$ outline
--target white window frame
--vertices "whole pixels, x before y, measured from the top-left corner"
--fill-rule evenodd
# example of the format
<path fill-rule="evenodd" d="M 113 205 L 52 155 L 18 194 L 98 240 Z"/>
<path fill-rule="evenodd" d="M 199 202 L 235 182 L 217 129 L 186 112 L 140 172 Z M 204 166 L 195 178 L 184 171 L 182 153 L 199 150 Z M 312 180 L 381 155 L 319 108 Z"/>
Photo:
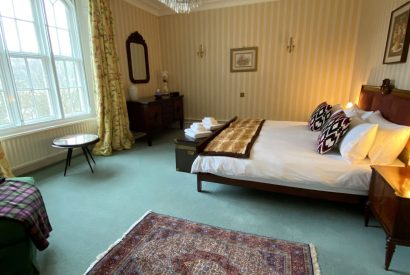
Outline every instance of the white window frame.
<path fill-rule="evenodd" d="M 10 109 L 9 114 L 12 126 L 8 128 L 0 128 L 0 137 L 2 137 L 40 131 L 66 124 L 78 123 L 96 117 L 95 104 L 95 98 L 93 90 L 93 74 L 91 61 L 90 36 L 88 6 L 88 1 L 76 0 L 64 0 L 74 14 L 68 18 L 69 23 L 74 25 L 74 36 L 72 33 L 70 38 L 74 38 L 79 41 L 80 49 L 75 45 L 72 50 L 76 52 L 82 59 L 82 68 L 80 68 L 79 74 L 84 74 L 84 85 L 88 113 L 74 116 L 64 117 L 59 85 L 57 79 L 55 60 L 62 60 L 63 58 L 56 58 L 52 52 L 51 45 L 44 7 L 43 0 L 30 0 L 32 4 L 33 14 L 36 28 L 38 32 L 39 47 L 42 51 L 41 58 L 51 59 L 43 63 L 49 83 L 51 105 L 54 110 L 55 119 L 35 122 L 25 125 L 18 125 L 18 123 L 23 121 L 21 117 L 18 104 L 10 104 L 11 100 L 17 101 L 12 97 L 17 96 L 17 91 L 13 80 L 8 77 L 12 73 L 0 73 L 4 90 L 10 89 L 10 92 L 7 104 Z M 11 70 L 11 64 L 3 64 L 11 62 L 5 45 L 0 45 L 0 69 L 3 71 L 6 65 L 7 70 Z M 21 55 L 28 58 L 30 54 L 25 53 Z M 1 36 L 0 44 L 6 41 Z M 20 53 L 14 53 L 9 56 L 18 56 Z M 74 62 L 74 57 L 69 59 Z M 38 57 L 38 53 L 32 55 Z M 44 49 L 44 45 L 48 46 Z M 55 101 L 59 101 L 57 105 Z M 55 72 L 48 72 L 51 70 Z"/>

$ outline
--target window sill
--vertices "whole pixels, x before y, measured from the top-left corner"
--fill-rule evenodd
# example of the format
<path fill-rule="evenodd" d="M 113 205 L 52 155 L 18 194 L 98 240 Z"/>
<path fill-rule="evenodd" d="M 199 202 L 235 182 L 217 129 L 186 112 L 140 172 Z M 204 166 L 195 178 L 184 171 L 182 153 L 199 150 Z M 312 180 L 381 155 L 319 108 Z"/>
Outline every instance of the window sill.
<path fill-rule="evenodd" d="M 0 140 L 5 140 L 28 135 L 41 132 L 60 128 L 65 127 L 72 125 L 91 121 L 95 121 L 97 124 L 97 117 L 94 115 L 90 115 L 88 116 L 78 117 L 70 119 L 60 120 L 56 120 L 46 123 L 42 123 L 40 127 L 37 125 L 29 125 L 11 129 L 5 130 L 0 131 Z"/>

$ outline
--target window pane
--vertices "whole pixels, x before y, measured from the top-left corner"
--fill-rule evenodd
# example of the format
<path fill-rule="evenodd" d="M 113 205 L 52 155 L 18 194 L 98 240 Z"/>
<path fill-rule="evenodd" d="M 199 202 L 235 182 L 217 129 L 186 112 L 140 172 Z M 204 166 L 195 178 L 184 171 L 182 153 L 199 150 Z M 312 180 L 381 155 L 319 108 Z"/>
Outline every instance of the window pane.
<path fill-rule="evenodd" d="M 56 21 L 56 26 L 60 28 L 67 29 L 68 29 L 68 22 L 66 14 L 66 7 L 61 1 L 57 1 L 54 6 L 55 15 Z"/>
<path fill-rule="evenodd" d="M 0 94 L 1 95 L 0 100 L 0 126 L 2 126 L 6 125 L 10 123 L 10 119 L 8 113 L 6 102 L 6 98 L 4 93 L 2 91 Z"/>
<path fill-rule="evenodd" d="M 31 86 L 26 66 L 24 58 L 11 58 L 11 65 L 13 70 L 13 74 L 17 90 L 23 91 L 21 90 L 31 89 Z"/>
<path fill-rule="evenodd" d="M 41 118 L 51 116 L 50 99 L 49 100 L 48 90 L 35 90 L 34 93 L 35 102 L 36 106 L 37 113 L 39 118 Z"/>
<path fill-rule="evenodd" d="M 47 0 L 45 1 L 44 1 L 46 13 L 47 21 L 48 26 L 56 26 L 55 19 L 54 15 L 53 6 L 50 1 L 51 0 Z"/>
<path fill-rule="evenodd" d="M 4 35 L 5 35 L 6 44 L 9 51 L 19 52 L 20 50 L 20 46 L 19 39 L 17 31 L 16 24 L 15 20 L 3 18 L 3 26 L 5 31 Z"/>
<path fill-rule="evenodd" d="M 67 74 L 68 82 L 70 87 L 76 87 L 80 86 L 78 82 L 77 84 L 75 63 L 73 62 L 66 62 Z"/>
<path fill-rule="evenodd" d="M 14 11 L 13 4 L 12 0 L 1 0 L 0 11 L 1 16 L 14 17 Z"/>
<path fill-rule="evenodd" d="M 71 99 L 74 104 L 73 109 L 73 111 L 77 113 L 79 112 L 83 112 L 82 108 L 81 95 L 80 97 L 81 89 L 77 88 L 70 88 L 71 96 L 72 97 Z"/>
<path fill-rule="evenodd" d="M 63 109 L 64 113 L 68 116 L 74 115 L 75 113 L 79 113 L 83 112 L 82 108 L 80 92 L 80 89 L 76 88 L 71 88 L 67 89 L 63 89 L 62 88 L 61 93 L 63 104 Z"/>
<path fill-rule="evenodd" d="M 72 56 L 70 36 L 69 38 L 69 32 L 64 30 L 58 29 L 58 38 L 60 45 L 60 51 L 61 55 L 66 56 Z"/>
<path fill-rule="evenodd" d="M 68 114 L 73 112 L 73 107 L 70 101 L 71 97 L 70 98 L 70 93 L 68 88 L 62 88 L 64 89 L 60 89 L 61 99 L 62 99 L 63 107 L 64 114 Z"/>
<path fill-rule="evenodd" d="M 18 95 L 20 104 L 21 111 L 23 118 L 24 121 L 28 121 L 34 119 L 36 116 L 35 111 L 35 107 L 31 91 L 26 90 L 28 91 L 18 91 Z"/>
<path fill-rule="evenodd" d="M 67 88 L 69 87 L 67 77 L 65 68 L 64 63 L 64 61 L 56 61 L 56 67 L 58 80 L 60 88 Z"/>
<path fill-rule="evenodd" d="M 26 52 L 37 53 L 39 52 L 38 48 L 38 44 L 36 32 L 33 23 L 26 22 L 22 21 L 17 21 L 18 30 L 21 43 L 21 45 L 22 51 Z"/>
<path fill-rule="evenodd" d="M 15 13 L 15 17 L 19 19 L 27 20 L 29 21 L 33 21 L 31 2 L 30 0 L 14 0 Z"/>
<path fill-rule="evenodd" d="M 38 59 L 27 59 L 28 64 L 32 82 L 32 85 L 34 89 L 43 89 L 48 87 L 47 82 L 47 81 L 43 66 L 42 61 Z"/>
<path fill-rule="evenodd" d="M 56 55 L 60 55 L 59 41 L 58 40 L 57 32 L 56 28 L 52 28 L 50 27 L 49 29 L 50 37 L 52 48 L 53 54 Z"/>

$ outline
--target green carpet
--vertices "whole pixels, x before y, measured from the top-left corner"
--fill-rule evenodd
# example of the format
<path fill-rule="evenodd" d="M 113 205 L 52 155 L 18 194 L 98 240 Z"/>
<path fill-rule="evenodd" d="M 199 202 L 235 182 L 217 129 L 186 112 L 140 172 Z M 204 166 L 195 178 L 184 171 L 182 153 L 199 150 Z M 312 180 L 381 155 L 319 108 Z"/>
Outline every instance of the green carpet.
<path fill-rule="evenodd" d="M 153 140 L 153 147 L 148 147 L 144 141 L 138 141 L 132 150 L 118 152 L 110 157 L 96 157 L 95 175 L 91 173 L 83 155 L 72 158 L 72 165 L 67 172 L 67 176 L 63 177 L 64 163 L 62 162 L 30 174 L 37 180 L 37 184 L 43 195 L 53 228 L 48 249 L 38 253 L 38 263 L 42 275 L 82 274 L 101 252 L 116 240 L 137 220 L 148 210 L 211 225 L 280 239 L 315 244 L 318 254 L 318 258 L 322 274 L 384 274 L 385 235 L 374 219 L 370 220 L 374 227 L 364 228 L 362 212 L 360 208 L 342 204 L 263 192 L 211 183 L 203 183 L 204 193 L 196 192 L 196 176 L 175 171 L 174 149 L 173 138 L 179 133 L 173 129 Z M 410 248 L 398 246 L 390 266 L 392 271 L 399 274 L 410 274 Z"/>

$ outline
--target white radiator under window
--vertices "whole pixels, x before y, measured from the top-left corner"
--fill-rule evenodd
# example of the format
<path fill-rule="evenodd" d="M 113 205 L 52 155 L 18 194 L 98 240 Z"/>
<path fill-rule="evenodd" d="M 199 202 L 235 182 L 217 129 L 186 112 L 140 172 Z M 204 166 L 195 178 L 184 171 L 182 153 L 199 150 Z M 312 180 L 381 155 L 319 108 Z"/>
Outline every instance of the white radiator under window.
<path fill-rule="evenodd" d="M 97 133 L 97 122 L 95 118 L 71 124 L 66 125 L 59 127 L 55 127 L 36 132 L 4 138 L 1 142 L 7 158 L 12 168 L 15 175 L 19 175 L 27 173 L 64 159 L 67 151 L 51 147 L 51 143 L 54 138 L 72 134 L 83 133 Z"/>

